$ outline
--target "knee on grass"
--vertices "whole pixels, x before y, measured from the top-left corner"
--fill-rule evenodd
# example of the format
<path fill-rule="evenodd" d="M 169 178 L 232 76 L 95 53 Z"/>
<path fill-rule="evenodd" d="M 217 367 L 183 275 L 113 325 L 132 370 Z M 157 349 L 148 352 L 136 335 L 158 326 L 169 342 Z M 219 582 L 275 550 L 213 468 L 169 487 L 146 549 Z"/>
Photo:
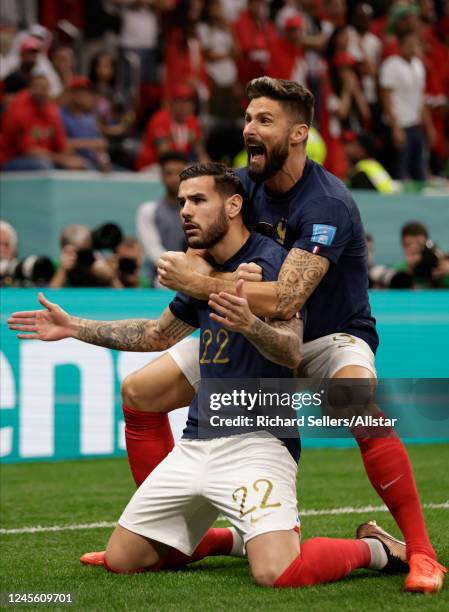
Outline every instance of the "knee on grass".
<path fill-rule="evenodd" d="M 267 563 L 259 564 L 251 568 L 251 571 L 254 582 L 259 586 L 268 587 L 274 587 L 276 582 L 282 574 L 285 568 L 281 567 L 278 563 L 273 560 L 272 562 L 268 561 Z"/>

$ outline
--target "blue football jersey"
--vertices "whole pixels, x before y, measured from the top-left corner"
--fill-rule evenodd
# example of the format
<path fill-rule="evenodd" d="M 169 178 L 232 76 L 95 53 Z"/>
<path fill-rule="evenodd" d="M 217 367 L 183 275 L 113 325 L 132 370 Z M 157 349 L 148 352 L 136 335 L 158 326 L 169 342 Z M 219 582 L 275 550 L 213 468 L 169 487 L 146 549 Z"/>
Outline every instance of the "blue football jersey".
<path fill-rule="evenodd" d="M 210 319 L 209 314 L 213 311 L 206 302 L 178 293 L 169 306 L 174 316 L 188 324 L 201 329 L 199 354 L 201 379 L 219 378 L 223 379 L 292 378 L 292 370 L 268 360 L 242 334 L 230 331 Z M 264 281 L 275 281 L 287 253 L 284 248 L 270 239 L 257 233 L 251 233 L 248 239 L 238 252 L 224 264 L 218 268 L 225 272 L 235 271 L 241 263 L 254 262 L 262 268 Z M 182 438 L 192 439 L 198 436 L 198 398 L 196 394 L 189 408 L 187 423 Z M 299 460 L 300 450 L 299 437 L 292 439 L 282 439 L 295 460 Z"/>
<path fill-rule="evenodd" d="M 364 230 L 358 208 L 350 193 L 341 181 L 318 164 L 308 159 L 302 177 L 289 191 L 281 195 L 270 193 L 263 183 L 256 183 L 250 179 L 246 169 L 239 169 L 238 173 L 245 187 L 250 225 L 254 228 L 263 223 L 265 229 L 270 228 L 272 239 L 286 249 L 298 248 L 327 258 L 330 262 L 329 270 L 308 300 L 304 334 L 304 341 L 310 341 L 329 334 L 342 332 L 352 334 L 366 341 L 374 353 L 378 345 L 378 338 L 368 299 L 367 251 Z"/>

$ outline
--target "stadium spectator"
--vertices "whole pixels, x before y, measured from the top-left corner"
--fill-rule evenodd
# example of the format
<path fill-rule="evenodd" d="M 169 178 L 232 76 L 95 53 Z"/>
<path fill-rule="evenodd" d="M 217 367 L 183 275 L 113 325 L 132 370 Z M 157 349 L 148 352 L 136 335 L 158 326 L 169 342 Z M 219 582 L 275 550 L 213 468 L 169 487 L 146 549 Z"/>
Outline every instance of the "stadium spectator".
<path fill-rule="evenodd" d="M 360 88 L 354 60 L 347 50 L 349 40 L 348 35 L 348 28 L 345 26 L 336 28 L 330 37 L 326 50 L 329 66 L 328 75 L 323 85 L 320 121 L 320 130 L 327 147 L 327 156 L 325 162 L 326 169 L 342 179 L 346 177 L 349 166 L 341 139 L 342 132 L 346 129 L 359 131 L 362 123 L 368 123 L 371 115 L 368 105 Z"/>
<path fill-rule="evenodd" d="M 63 87 L 66 88 L 75 75 L 76 63 L 75 55 L 72 47 L 68 45 L 60 45 L 54 49 L 51 59 L 54 68 L 60 80 Z"/>
<path fill-rule="evenodd" d="M 120 59 L 124 76 L 124 87 L 128 89 L 133 85 L 131 76 L 133 63 L 136 59 L 139 71 L 139 83 L 152 84 L 159 82 L 158 71 L 159 56 L 158 43 L 159 30 L 157 8 L 163 2 L 151 0 L 116 0 L 115 4 L 121 7 L 120 50 Z"/>
<path fill-rule="evenodd" d="M 289 17 L 284 24 L 283 33 L 277 39 L 277 43 L 272 49 L 269 67 L 267 72 L 269 76 L 296 81 L 303 84 L 307 84 L 307 76 L 308 68 L 304 53 L 303 40 L 303 36 L 305 29 L 305 21 L 299 14 Z"/>
<path fill-rule="evenodd" d="M 166 100 L 171 100 L 175 95 L 174 91 L 178 84 L 185 84 L 193 88 L 200 102 L 205 103 L 209 98 L 209 86 L 204 55 L 198 36 L 197 29 L 201 18 L 204 5 L 203 0 L 180 0 L 172 14 L 165 37 L 165 52 L 164 61 L 165 65 L 164 96 Z"/>
<path fill-rule="evenodd" d="M 433 3 L 427 0 L 421 3 L 421 34 L 420 38 L 423 49 L 423 54 L 421 58 L 426 68 L 426 76 L 425 99 L 436 136 L 431 144 L 431 151 L 430 164 L 432 171 L 436 174 L 440 173 L 448 159 L 449 153 L 448 133 L 449 125 L 447 120 L 449 108 L 449 45 L 444 43 L 444 34 L 440 39 L 437 34 L 443 34 L 444 18 L 441 18 L 438 27 L 434 27 L 435 13 Z M 449 19 L 447 19 L 446 28 L 449 33 Z M 428 9 L 423 11 L 424 6 Z"/>
<path fill-rule="evenodd" d="M 324 17 L 322 23 L 322 30 L 329 38 L 336 28 L 340 28 L 346 26 L 347 22 L 347 5 L 346 0 L 325 0 L 323 10 Z"/>
<path fill-rule="evenodd" d="M 38 73 L 31 76 L 29 88 L 17 94 L 9 105 L 3 116 L 3 138 L 4 150 L 3 169 L 11 171 L 24 170 L 49 170 L 57 168 L 70 169 L 85 169 L 85 164 L 82 158 L 69 152 L 62 122 L 59 113 L 59 109 L 50 99 L 50 88 L 48 80 L 44 75 Z"/>
<path fill-rule="evenodd" d="M 211 98 L 208 112 L 217 120 L 234 119 L 240 115 L 240 110 L 238 105 L 237 84 L 237 69 L 235 61 L 235 46 L 231 28 L 224 15 L 222 4 L 220 0 L 211 0 L 206 5 L 204 19 L 198 26 L 197 30 L 206 61 L 206 68 L 211 84 Z"/>
<path fill-rule="evenodd" d="M 148 287 L 148 283 L 147 279 L 142 278 L 143 249 L 137 238 L 131 236 L 127 236 L 119 243 L 109 261 L 109 263 L 115 272 L 118 279 L 123 286 L 127 288 L 141 288 Z"/>
<path fill-rule="evenodd" d="M 15 263 L 17 263 L 17 243 L 18 245 L 17 233 L 13 226 L 6 221 L 0 220 L 0 286 L 13 284 L 13 279 L 10 272 Z"/>
<path fill-rule="evenodd" d="M 121 91 L 117 87 L 118 72 L 116 63 L 111 54 L 107 52 L 101 52 L 93 57 L 91 64 L 89 77 L 92 84 L 92 89 L 94 96 L 94 111 L 101 133 L 108 141 L 108 148 L 111 160 L 116 166 L 125 167 L 130 169 L 134 168 L 136 146 L 129 147 L 130 139 L 135 119 L 135 113 L 131 105 L 126 104 L 126 99 Z"/>
<path fill-rule="evenodd" d="M 385 29 L 381 36 L 383 44 L 383 59 L 399 53 L 399 39 L 406 34 L 411 33 L 419 33 L 419 18 L 418 20 L 419 9 L 417 5 L 411 2 L 407 2 L 399 1 L 392 4 L 389 10 Z"/>
<path fill-rule="evenodd" d="M 238 56 L 237 63 L 239 80 L 242 86 L 252 79 L 266 74 L 270 65 L 271 55 L 271 49 L 277 45 L 277 32 L 274 24 L 269 18 L 269 9 L 267 0 L 248 0 L 248 8 L 240 14 L 234 25 L 234 31 L 236 40 Z"/>
<path fill-rule="evenodd" d="M 38 39 L 41 43 L 41 50 L 37 58 L 37 62 L 36 66 L 39 71 L 47 77 L 50 85 L 50 93 L 51 97 L 56 98 L 62 94 L 63 88 L 61 81 L 48 56 L 53 40 L 53 34 L 46 28 L 39 24 L 36 23 L 31 26 L 27 32 L 19 34 L 18 38 L 21 43 L 22 36 L 31 36 Z"/>
<path fill-rule="evenodd" d="M 445 253 L 430 240 L 428 229 L 422 223 L 415 221 L 404 224 L 401 230 L 401 243 L 404 255 L 404 261 L 396 265 L 394 269 L 398 272 L 404 272 L 410 276 L 410 286 L 417 288 L 449 288 L 449 255 Z"/>
<path fill-rule="evenodd" d="M 117 69 L 113 58 L 109 52 L 101 52 L 92 58 L 89 72 L 89 78 L 92 85 L 92 90 L 95 95 L 95 113 L 102 126 L 107 126 L 111 123 L 113 114 L 113 107 L 117 75 Z"/>
<path fill-rule="evenodd" d="M 397 185 L 382 165 L 375 159 L 375 155 L 377 148 L 377 144 L 373 136 L 368 133 L 355 134 L 354 132 L 344 132 L 342 136 L 346 155 L 350 163 L 350 169 L 348 173 L 348 186 L 353 189 L 375 190 L 383 194 L 390 194 L 398 191 Z"/>
<path fill-rule="evenodd" d="M 139 207 L 136 214 L 136 222 L 137 236 L 143 246 L 145 257 L 150 266 L 149 273 L 151 281 L 155 276 L 157 263 L 162 253 L 166 251 L 185 251 L 185 236 L 181 224 L 177 197 L 179 182 L 179 174 L 187 164 L 187 158 L 181 153 L 172 151 L 162 155 L 159 161 L 161 172 L 161 180 L 164 186 L 164 193 L 158 201 L 150 201 L 142 203 Z"/>
<path fill-rule="evenodd" d="M 399 36 L 399 54 L 390 56 L 381 64 L 380 73 L 381 101 L 384 113 L 390 129 L 391 140 L 395 150 L 395 162 L 393 170 L 393 177 L 402 180 L 411 179 L 417 181 L 426 181 L 426 162 L 427 142 L 424 127 L 431 143 L 434 137 L 434 129 L 424 101 L 425 75 L 425 69 L 423 63 L 418 56 L 420 52 L 419 42 L 415 34 L 407 33 Z"/>
<path fill-rule="evenodd" d="M 107 51 L 116 54 L 118 43 L 118 33 L 120 32 L 121 22 L 119 11 L 116 5 L 115 1 L 95 0 L 91 0 L 82 3 L 84 27 L 83 32 L 83 47 L 81 57 L 81 67 L 83 73 L 87 73 L 93 56 L 103 51 Z"/>
<path fill-rule="evenodd" d="M 355 5 L 353 12 L 352 25 L 348 27 L 347 31 L 349 39 L 348 44 L 348 51 L 357 63 L 361 74 L 361 84 L 366 101 L 372 108 L 377 102 L 377 75 L 380 63 L 382 51 L 382 44 L 379 38 L 369 31 L 373 16 L 373 8 L 364 1 Z"/>
<path fill-rule="evenodd" d="M 36 66 L 38 55 L 42 47 L 41 43 L 37 38 L 31 37 L 27 37 L 22 42 L 20 46 L 20 63 L 19 67 L 6 77 L 4 84 L 6 94 L 15 94 L 25 89 L 29 86 L 31 74 L 33 70 Z"/>
<path fill-rule="evenodd" d="M 98 251 L 94 251 L 92 233 L 87 226 L 79 224 L 73 224 L 65 227 L 60 236 L 60 255 L 58 268 L 49 284 L 49 288 L 76 287 L 107 287 L 122 288 L 123 286 L 118 277 L 118 272 Z"/>
<path fill-rule="evenodd" d="M 203 143 L 202 132 L 199 121 L 194 115 L 195 101 L 195 93 L 192 88 L 186 85 L 180 84 L 173 89 L 173 98 L 168 107 L 160 110 L 152 116 L 148 123 L 143 140 L 143 144 L 137 162 L 137 167 L 140 171 L 158 162 L 160 156 L 165 152 L 174 150 L 185 154 L 189 161 L 206 161 L 207 157 Z"/>
<path fill-rule="evenodd" d="M 98 169 L 102 171 L 108 171 L 112 168 L 107 148 L 107 141 L 103 138 L 97 125 L 96 118 L 93 112 L 94 100 L 89 79 L 81 76 L 75 76 L 70 82 L 66 93 L 67 103 L 61 110 L 61 115 L 67 136 L 69 147 L 84 159 L 86 168 L 91 169 Z"/>

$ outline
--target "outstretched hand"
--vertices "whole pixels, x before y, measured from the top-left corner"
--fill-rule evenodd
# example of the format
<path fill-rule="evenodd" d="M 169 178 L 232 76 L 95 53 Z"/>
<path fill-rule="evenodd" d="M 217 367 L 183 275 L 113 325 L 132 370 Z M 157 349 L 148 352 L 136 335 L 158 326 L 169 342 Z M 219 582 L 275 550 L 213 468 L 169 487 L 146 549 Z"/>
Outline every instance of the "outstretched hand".
<path fill-rule="evenodd" d="M 210 318 L 224 327 L 232 331 L 243 333 L 249 331 L 256 318 L 254 314 L 250 310 L 243 287 L 244 281 L 240 279 L 236 284 L 236 296 L 225 292 L 217 294 L 212 293 L 209 298 L 209 306 L 214 309 L 217 313 L 210 313 Z"/>
<path fill-rule="evenodd" d="M 8 325 L 10 329 L 21 332 L 16 335 L 20 339 L 39 339 L 45 341 L 54 341 L 63 339 L 71 336 L 71 317 L 58 305 L 47 300 L 41 292 L 38 295 L 38 299 L 41 305 L 45 307 L 45 310 L 25 311 L 14 312 L 8 319 Z"/>

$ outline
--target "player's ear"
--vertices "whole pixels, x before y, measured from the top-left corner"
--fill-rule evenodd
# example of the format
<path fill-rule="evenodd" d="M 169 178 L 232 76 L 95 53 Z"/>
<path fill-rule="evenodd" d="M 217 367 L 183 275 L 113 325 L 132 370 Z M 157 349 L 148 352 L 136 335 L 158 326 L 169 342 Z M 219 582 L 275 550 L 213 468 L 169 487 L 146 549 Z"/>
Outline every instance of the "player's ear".
<path fill-rule="evenodd" d="M 242 196 L 238 194 L 234 194 L 227 199 L 226 204 L 227 211 L 229 219 L 233 219 L 239 215 L 242 209 L 243 201 Z"/>
<path fill-rule="evenodd" d="M 309 131 L 309 127 L 305 124 L 301 123 L 302 124 L 294 124 L 291 133 L 290 137 L 290 141 L 293 145 L 297 145 L 305 142 L 308 136 Z"/>

